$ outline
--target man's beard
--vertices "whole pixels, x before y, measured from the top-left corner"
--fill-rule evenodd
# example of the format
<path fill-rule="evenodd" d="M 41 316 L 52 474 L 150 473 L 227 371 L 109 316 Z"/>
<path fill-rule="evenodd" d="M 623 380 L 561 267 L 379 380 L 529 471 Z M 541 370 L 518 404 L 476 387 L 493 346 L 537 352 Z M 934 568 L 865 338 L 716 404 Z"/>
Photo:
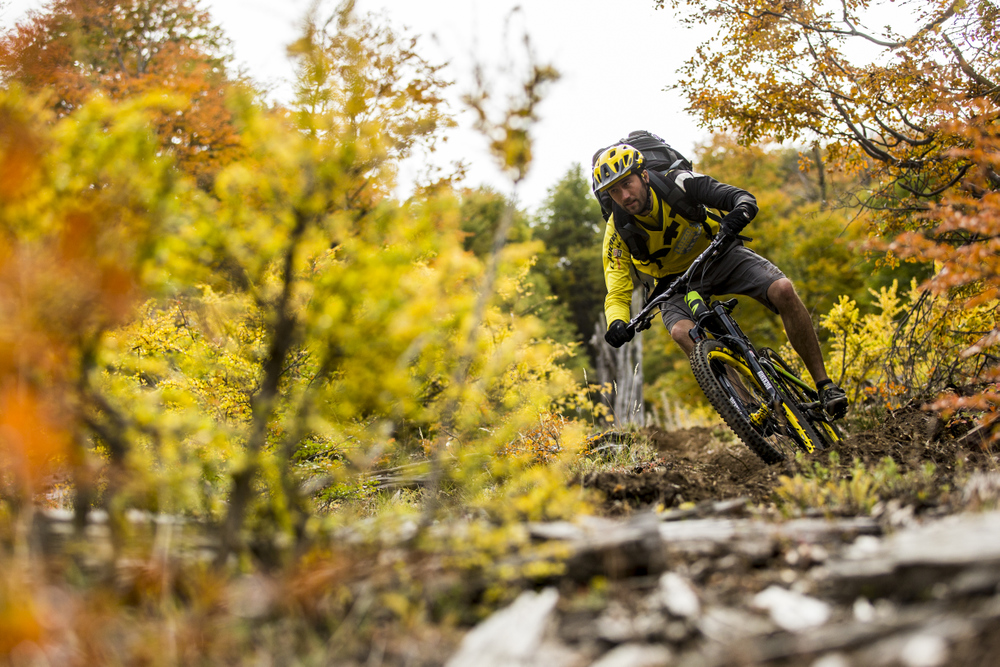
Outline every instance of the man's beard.
<path fill-rule="evenodd" d="M 651 189 L 649 185 L 647 185 L 645 190 L 646 194 L 645 204 L 642 210 L 635 215 L 645 216 L 651 213 L 653 206 Z"/>

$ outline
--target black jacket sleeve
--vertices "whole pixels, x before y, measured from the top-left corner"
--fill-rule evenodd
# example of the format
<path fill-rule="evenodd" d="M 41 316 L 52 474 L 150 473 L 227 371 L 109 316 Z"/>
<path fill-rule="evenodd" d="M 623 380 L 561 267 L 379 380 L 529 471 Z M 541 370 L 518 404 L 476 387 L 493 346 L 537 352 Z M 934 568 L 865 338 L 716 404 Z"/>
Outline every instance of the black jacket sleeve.
<path fill-rule="evenodd" d="M 686 193 L 707 207 L 726 212 L 732 212 L 739 207 L 746 212 L 748 221 L 753 219 L 758 212 L 758 208 L 755 197 L 748 192 L 740 188 L 720 182 L 711 177 L 694 172 L 679 173 L 674 181 L 683 187 Z"/>

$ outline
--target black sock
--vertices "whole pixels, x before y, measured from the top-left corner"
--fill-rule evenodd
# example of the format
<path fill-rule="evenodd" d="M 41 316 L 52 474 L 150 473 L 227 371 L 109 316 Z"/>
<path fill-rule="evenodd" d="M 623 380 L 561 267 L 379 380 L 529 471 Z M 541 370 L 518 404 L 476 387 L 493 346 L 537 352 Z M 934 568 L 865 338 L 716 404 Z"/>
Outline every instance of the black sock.
<path fill-rule="evenodd" d="M 828 378 L 822 381 L 818 382 L 816 386 L 817 390 L 821 389 L 825 386 L 830 384 L 834 384 L 832 380 Z"/>

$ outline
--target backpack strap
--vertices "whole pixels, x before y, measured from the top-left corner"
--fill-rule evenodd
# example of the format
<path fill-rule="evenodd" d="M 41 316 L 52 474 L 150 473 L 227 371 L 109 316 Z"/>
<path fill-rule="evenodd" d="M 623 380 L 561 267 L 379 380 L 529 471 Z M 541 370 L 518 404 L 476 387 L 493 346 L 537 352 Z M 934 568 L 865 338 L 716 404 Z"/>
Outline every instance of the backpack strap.
<path fill-rule="evenodd" d="M 717 221 L 722 220 L 719 216 L 708 211 L 707 207 L 692 198 L 675 180 L 677 174 L 676 170 L 668 172 L 662 175 L 652 170 L 647 170 L 651 186 L 655 188 L 657 193 L 670 209 L 671 216 L 678 215 L 693 222 L 701 223 L 707 238 L 713 238 L 713 234 L 707 221 L 709 217 Z"/>
<path fill-rule="evenodd" d="M 615 229 L 628 249 L 632 257 L 644 262 L 649 261 L 649 252 L 648 247 L 649 233 L 640 225 L 636 222 L 635 218 L 616 203 L 612 202 L 611 207 Z"/>

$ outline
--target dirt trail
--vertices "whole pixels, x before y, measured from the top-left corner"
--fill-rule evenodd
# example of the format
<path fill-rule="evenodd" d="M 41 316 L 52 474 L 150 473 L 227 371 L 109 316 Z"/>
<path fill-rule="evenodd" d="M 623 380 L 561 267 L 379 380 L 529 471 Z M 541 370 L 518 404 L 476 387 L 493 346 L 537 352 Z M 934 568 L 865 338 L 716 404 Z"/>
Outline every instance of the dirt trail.
<path fill-rule="evenodd" d="M 794 463 L 775 466 L 766 466 L 724 427 L 699 427 L 670 432 L 650 428 L 640 432 L 657 450 L 659 459 L 635 465 L 631 468 L 593 473 L 584 478 L 584 485 L 602 490 L 607 498 L 605 509 L 611 516 L 650 506 L 677 507 L 685 503 L 746 497 L 754 504 L 766 503 L 770 499 L 781 474 L 792 474 L 799 469 Z M 866 430 L 849 435 L 838 449 L 842 462 L 849 464 L 856 458 L 867 466 L 874 466 L 887 457 L 894 459 L 901 473 L 921 468 L 927 463 L 934 463 L 934 487 L 953 486 L 957 462 L 968 470 L 990 466 L 991 457 L 981 449 L 981 440 L 967 434 L 972 423 L 957 420 L 943 429 L 934 417 L 913 406 L 887 414 L 877 430 Z M 828 455 L 824 451 L 806 459 L 826 463 Z"/>
<path fill-rule="evenodd" d="M 618 469 L 590 474 L 583 483 L 604 492 L 607 498 L 606 509 L 612 515 L 621 514 L 650 505 L 661 505 L 666 508 L 676 507 L 685 503 L 745 496 L 755 501 L 763 501 L 769 494 L 780 472 L 779 468 L 766 466 L 722 426 L 716 428 L 700 427 L 670 432 L 647 429 L 640 434 L 649 440 L 659 454 L 657 460 L 640 463 L 629 469 Z"/>

